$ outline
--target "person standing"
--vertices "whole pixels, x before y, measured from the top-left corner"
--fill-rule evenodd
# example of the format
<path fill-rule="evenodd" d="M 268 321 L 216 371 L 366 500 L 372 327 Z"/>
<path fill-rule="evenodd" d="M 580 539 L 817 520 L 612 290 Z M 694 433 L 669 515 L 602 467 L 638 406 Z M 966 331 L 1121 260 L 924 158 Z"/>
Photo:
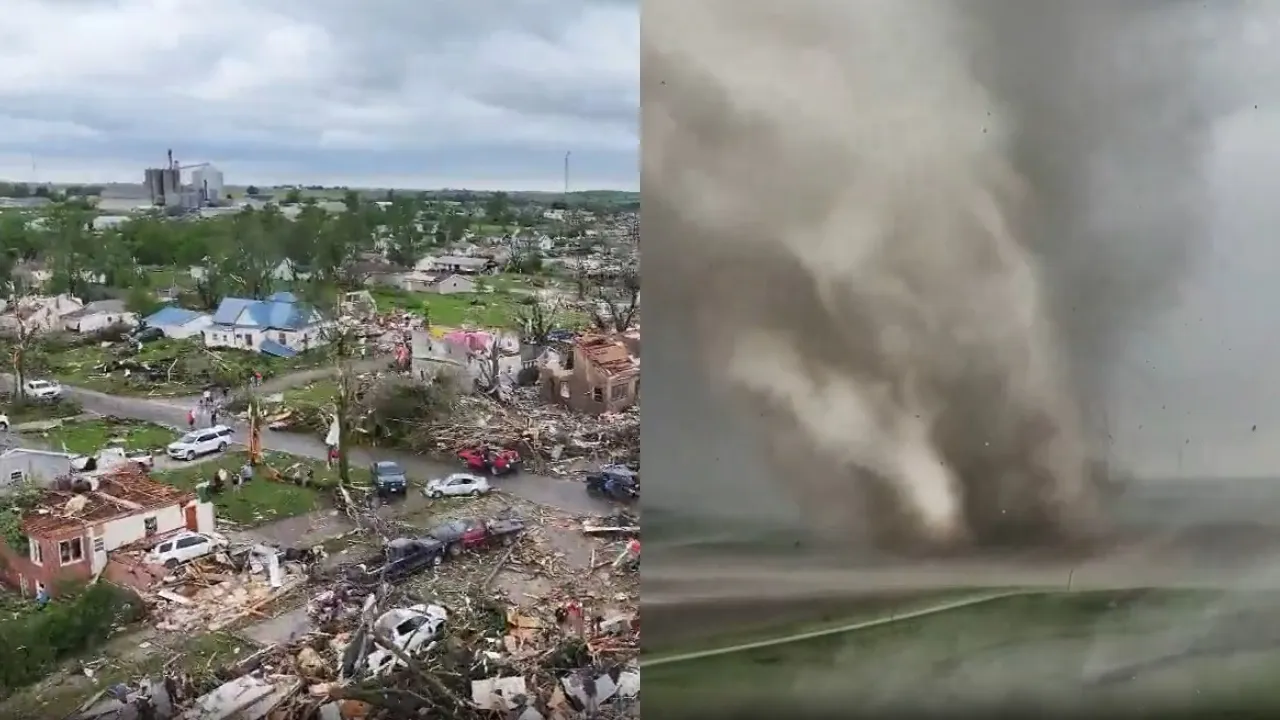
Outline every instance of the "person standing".
<path fill-rule="evenodd" d="M 194 430 L 196 422 L 196 415 L 194 409 L 189 409 L 187 415 L 187 419 L 189 430 Z"/>

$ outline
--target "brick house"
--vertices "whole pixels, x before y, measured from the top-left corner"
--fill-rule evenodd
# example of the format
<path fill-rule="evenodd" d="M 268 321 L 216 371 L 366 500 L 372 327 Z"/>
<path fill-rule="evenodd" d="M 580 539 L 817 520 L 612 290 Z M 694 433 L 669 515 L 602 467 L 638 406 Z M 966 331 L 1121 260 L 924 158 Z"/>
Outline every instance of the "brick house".
<path fill-rule="evenodd" d="M 22 528 L 28 539 L 27 553 L 22 554 L 0 540 L 0 580 L 26 595 L 33 595 L 43 587 L 53 596 L 63 581 L 86 581 L 101 573 L 110 581 L 136 586 L 137 574 L 127 567 L 115 567 L 110 555 L 113 551 L 151 539 L 158 541 L 165 535 L 184 528 L 204 532 L 213 532 L 215 521 L 213 505 L 199 501 L 194 493 L 157 482 L 136 471 L 120 471 L 88 480 L 92 488 L 82 492 L 69 489 L 46 489 L 37 506 L 23 517 Z"/>
<path fill-rule="evenodd" d="M 639 359 L 633 356 L 627 341 L 600 335 L 586 335 L 575 340 L 570 352 L 559 362 L 549 364 L 540 371 L 544 399 L 563 405 L 577 412 L 592 414 L 620 412 L 636 404 L 639 393 L 640 367 Z M 638 349 L 638 335 L 634 342 Z"/>

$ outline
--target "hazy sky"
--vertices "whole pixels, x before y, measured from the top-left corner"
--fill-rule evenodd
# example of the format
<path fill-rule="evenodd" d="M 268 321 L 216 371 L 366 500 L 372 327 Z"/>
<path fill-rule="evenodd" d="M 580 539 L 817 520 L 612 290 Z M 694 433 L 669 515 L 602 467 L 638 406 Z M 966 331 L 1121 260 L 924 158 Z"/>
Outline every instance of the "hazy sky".
<path fill-rule="evenodd" d="M 6 0 L 0 22 L 0 178 L 49 181 L 141 181 L 142 167 L 162 163 L 167 147 L 183 162 L 212 161 L 225 171 L 228 183 L 299 183 L 525 189 L 561 189 L 565 151 L 572 151 L 571 188 L 633 188 L 638 186 L 639 14 L 637 0 L 503 0 L 483 2 L 292 0 L 203 2 L 195 0 Z"/>

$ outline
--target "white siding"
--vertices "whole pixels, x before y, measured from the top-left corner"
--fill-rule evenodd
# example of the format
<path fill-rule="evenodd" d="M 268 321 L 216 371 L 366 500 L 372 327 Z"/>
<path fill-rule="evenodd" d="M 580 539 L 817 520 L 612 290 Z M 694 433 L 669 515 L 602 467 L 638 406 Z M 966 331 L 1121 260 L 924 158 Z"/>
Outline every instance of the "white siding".
<path fill-rule="evenodd" d="M 173 505 L 167 507 L 105 522 L 99 526 L 105 546 L 105 551 L 110 552 L 124 545 L 138 541 L 146 536 L 146 519 L 155 517 L 157 525 L 156 533 L 165 533 L 185 527 L 185 518 L 182 506 Z"/>
<path fill-rule="evenodd" d="M 95 313 L 66 321 L 67 329 L 77 331 L 81 333 L 91 333 L 107 327 L 117 322 L 123 322 L 131 327 L 137 325 L 138 319 L 136 314 L 128 312 L 122 313 Z"/>
<path fill-rule="evenodd" d="M 318 325 L 301 331 L 262 330 L 257 328 L 218 326 L 207 327 L 202 332 L 205 345 L 212 348 L 236 348 L 248 350 L 259 350 L 263 340 L 267 338 L 299 352 L 324 345 L 328 341 L 322 327 Z M 249 342 L 245 342 L 244 336 L 248 336 Z"/>
<path fill-rule="evenodd" d="M 207 315 L 203 315 L 184 325 L 165 325 L 159 326 L 164 333 L 166 337 L 176 339 L 185 339 L 202 334 L 204 330 L 210 326 L 212 322 L 212 318 Z"/>

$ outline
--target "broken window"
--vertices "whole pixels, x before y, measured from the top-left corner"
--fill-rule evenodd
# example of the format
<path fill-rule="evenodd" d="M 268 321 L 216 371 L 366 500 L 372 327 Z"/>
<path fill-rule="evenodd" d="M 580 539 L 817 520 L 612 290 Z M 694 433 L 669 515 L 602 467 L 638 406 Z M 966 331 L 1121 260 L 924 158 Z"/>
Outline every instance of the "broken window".
<path fill-rule="evenodd" d="M 559 396 L 563 399 L 568 400 L 570 397 L 570 391 L 568 383 L 561 383 L 559 386 Z"/>
<path fill-rule="evenodd" d="M 81 538 L 74 538 L 59 543 L 59 550 L 62 565 L 72 564 L 83 560 L 84 555 L 83 550 L 83 543 Z"/>
<path fill-rule="evenodd" d="M 33 563 L 40 565 L 43 563 L 43 557 L 42 546 L 38 540 L 34 538 L 29 538 L 30 554 L 30 558 Z"/>
<path fill-rule="evenodd" d="M 144 531 L 147 536 L 155 535 L 158 531 L 158 521 L 156 517 L 148 517 L 144 519 Z"/>
<path fill-rule="evenodd" d="M 623 384 L 620 384 L 611 386 L 609 396 L 611 400 L 615 401 L 625 399 L 627 396 L 627 385 Z"/>
<path fill-rule="evenodd" d="M 592 391 L 592 396 L 594 401 L 599 402 L 603 402 L 604 396 L 603 389 L 599 387 L 595 387 Z"/>
<path fill-rule="evenodd" d="M 287 345 L 287 340 L 286 333 L 279 331 L 277 339 L 278 343 L 282 345 Z"/>

